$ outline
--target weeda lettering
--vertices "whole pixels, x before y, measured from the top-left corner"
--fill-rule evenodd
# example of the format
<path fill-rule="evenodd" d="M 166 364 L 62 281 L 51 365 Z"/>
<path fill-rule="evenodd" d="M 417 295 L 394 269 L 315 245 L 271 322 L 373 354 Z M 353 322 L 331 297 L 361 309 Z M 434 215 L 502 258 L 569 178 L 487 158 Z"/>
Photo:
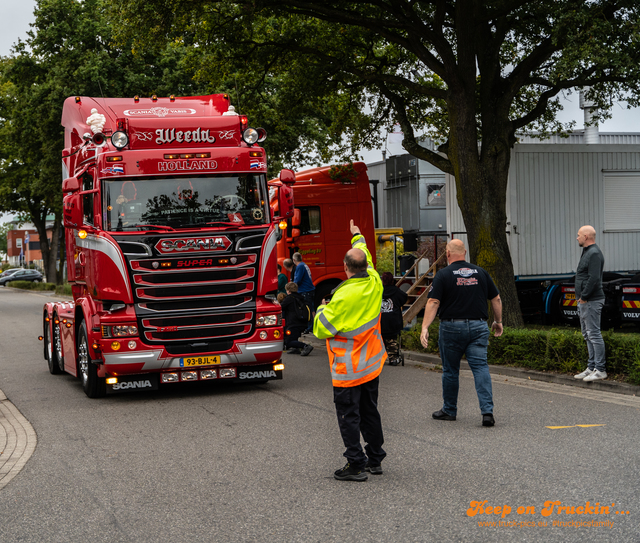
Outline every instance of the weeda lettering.
<path fill-rule="evenodd" d="M 214 143 L 216 140 L 215 136 L 210 135 L 210 130 L 199 127 L 197 129 L 190 131 L 178 131 L 174 128 L 170 129 L 157 129 L 155 132 L 157 136 L 155 142 L 159 145 L 176 142 L 179 143 Z"/>

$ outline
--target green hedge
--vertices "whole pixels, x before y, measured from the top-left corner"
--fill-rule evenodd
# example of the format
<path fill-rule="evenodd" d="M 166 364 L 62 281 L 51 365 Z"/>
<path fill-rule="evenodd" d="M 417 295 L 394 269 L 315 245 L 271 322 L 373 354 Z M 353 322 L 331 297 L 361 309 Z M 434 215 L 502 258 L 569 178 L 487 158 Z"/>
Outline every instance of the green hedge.
<path fill-rule="evenodd" d="M 488 352 L 488 364 L 522 367 L 542 371 L 549 371 L 575 374 L 585 369 L 588 356 L 586 344 L 579 329 L 562 329 L 540 330 L 505 328 L 502 337 L 491 337 Z M 640 386 L 640 334 L 625 334 L 608 331 L 603 333 L 606 348 L 607 372 L 611 377 L 627 381 Z M 429 347 L 425 350 L 420 343 L 420 322 L 411 330 L 402 333 L 402 344 L 404 349 L 420 352 L 438 353 L 437 339 L 438 335 L 438 325 L 437 320 L 429 328 Z"/>
<path fill-rule="evenodd" d="M 61 295 L 72 296 L 71 285 L 67 283 L 63 284 L 65 285 L 58 285 L 56 286 L 55 291 L 57 295 Z"/>
<path fill-rule="evenodd" d="M 52 283 L 48 283 L 25 281 L 11 281 L 7 283 L 7 286 L 15 288 L 27 290 L 48 291 L 53 291 L 56 289 L 56 285 Z"/>

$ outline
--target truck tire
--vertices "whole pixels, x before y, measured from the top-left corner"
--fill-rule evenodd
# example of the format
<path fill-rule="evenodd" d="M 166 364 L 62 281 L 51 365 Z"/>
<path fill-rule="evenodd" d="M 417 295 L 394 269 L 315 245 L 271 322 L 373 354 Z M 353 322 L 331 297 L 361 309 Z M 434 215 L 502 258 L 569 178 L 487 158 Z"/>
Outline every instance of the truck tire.
<path fill-rule="evenodd" d="M 78 330 L 77 341 L 77 354 L 78 374 L 81 379 L 84 392 L 90 398 L 99 398 L 106 396 L 106 379 L 98 377 L 97 366 L 91 360 L 89 353 L 88 336 L 85 322 L 82 321 Z"/>
<path fill-rule="evenodd" d="M 56 324 L 57 317 L 55 315 L 51 321 L 52 335 L 52 353 L 53 363 L 57 365 L 61 373 L 65 371 L 64 368 L 64 361 L 61 337 L 61 333 L 59 324 Z"/>
<path fill-rule="evenodd" d="M 53 338 L 50 331 L 51 323 L 43 319 L 44 337 L 44 351 L 45 359 L 47 360 L 50 373 L 54 375 L 62 374 L 62 371 L 58 363 L 53 342 Z"/>

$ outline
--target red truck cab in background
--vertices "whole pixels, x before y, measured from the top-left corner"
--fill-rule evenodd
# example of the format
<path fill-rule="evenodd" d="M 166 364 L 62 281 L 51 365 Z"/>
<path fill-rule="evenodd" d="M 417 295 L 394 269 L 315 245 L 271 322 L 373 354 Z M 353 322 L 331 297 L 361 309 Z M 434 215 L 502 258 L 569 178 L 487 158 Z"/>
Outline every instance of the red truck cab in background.
<path fill-rule="evenodd" d="M 51 373 L 67 372 L 81 378 L 85 393 L 90 397 L 102 397 L 108 390 L 155 389 L 162 383 L 205 380 L 260 381 L 282 378 L 282 323 L 280 306 L 274 301 L 277 287 L 276 242 L 282 233 L 276 224 L 294 214 L 290 185 L 296 180 L 292 171 L 283 169 L 280 181 L 270 182 L 280 214 L 276 217 L 270 205 L 265 152 L 258 144 L 266 138 L 266 131 L 249 127 L 247 118 L 234 112 L 226 94 L 180 98 L 69 98 L 64 102 L 62 121 L 65 131 L 62 183 L 68 279 L 72 286 L 73 302 L 47 303 L 43 310 L 44 352 Z"/>
<path fill-rule="evenodd" d="M 313 282 L 316 288 L 315 298 L 316 306 L 339 284 L 346 279 L 343 264 L 344 255 L 351 248 L 349 228 L 351 218 L 364 235 L 375 263 L 375 244 L 374 223 L 370 188 L 366 164 L 357 161 L 350 170 L 350 175 L 330 175 L 331 167 L 313 168 L 296 173 L 296 180 L 293 189 L 295 205 L 293 217 L 287 221 L 286 233 L 277 243 L 278 263 L 282 265 L 283 260 L 290 257 L 295 252 L 300 252 L 304 261 L 310 268 Z"/>

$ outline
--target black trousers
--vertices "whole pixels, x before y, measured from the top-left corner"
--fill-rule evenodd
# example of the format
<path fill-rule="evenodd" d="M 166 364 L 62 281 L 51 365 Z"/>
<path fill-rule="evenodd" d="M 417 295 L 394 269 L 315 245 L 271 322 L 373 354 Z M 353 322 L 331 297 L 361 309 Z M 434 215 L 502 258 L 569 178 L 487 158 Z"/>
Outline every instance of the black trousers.
<path fill-rule="evenodd" d="M 373 465 L 379 465 L 387 454 L 382 448 L 384 441 L 381 420 L 377 407 L 379 378 L 377 376 L 374 380 L 352 387 L 334 387 L 334 399 L 339 426 L 343 441 L 346 448 L 344 455 L 352 466 L 359 468 L 363 468 L 368 458 Z M 366 444 L 365 448 L 366 454 L 363 450 L 360 441 L 361 434 Z"/>
<path fill-rule="evenodd" d="M 286 329 L 284 337 L 284 344 L 287 349 L 291 349 L 296 348 L 302 349 L 307 345 L 304 343 L 299 341 L 299 338 L 305 328 L 305 324 L 300 326 L 293 326 Z"/>

